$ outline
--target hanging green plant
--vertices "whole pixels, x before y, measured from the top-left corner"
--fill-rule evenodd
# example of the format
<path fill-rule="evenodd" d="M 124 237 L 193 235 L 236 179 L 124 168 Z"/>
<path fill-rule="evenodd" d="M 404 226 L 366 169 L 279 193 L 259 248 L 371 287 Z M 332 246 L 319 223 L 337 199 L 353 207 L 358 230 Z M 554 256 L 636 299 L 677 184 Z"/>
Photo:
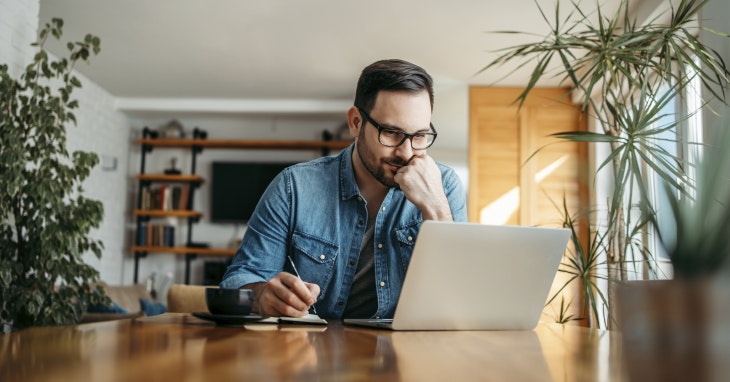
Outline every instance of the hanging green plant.
<path fill-rule="evenodd" d="M 0 325 L 5 331 L 40 325 L 53 325 L 78 323 L 88 304 L 109 303 L 108 299 L 97 285 L 99 272 L 84 262 L 82 256 L 89 252 L 100 258 L 104 243 L 89 237 L 90 230 L 99 226 L 103 217 L 102 202 L 85 198 L 81 185 L 98 161 L 96 153 L 79 151 L 68 154 L 66 142 L 66 126 L 77 123 L 73 112 L 80 104 L 71 97 L 73 90 L 82 86 L 72 70 L 79 60 L 86 61 L 100 51 L 100 39 L 88 34 L 82 42 L 68 42 L 68 58 L 53 59 L 43 47 L 50 36 L 60 40 L 63 23 L 62 19 L 54 19 L 40 31 L 39 41 L 31 44 L 39 49 L 31 62 L 17 80 L 8 75 L 8 65 L 0 65 Z"/>

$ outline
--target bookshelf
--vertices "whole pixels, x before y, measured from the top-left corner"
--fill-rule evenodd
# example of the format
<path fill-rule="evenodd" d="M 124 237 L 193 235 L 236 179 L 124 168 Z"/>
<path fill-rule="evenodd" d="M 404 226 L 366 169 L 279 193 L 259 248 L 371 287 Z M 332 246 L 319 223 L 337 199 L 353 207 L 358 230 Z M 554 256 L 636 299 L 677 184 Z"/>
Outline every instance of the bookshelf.
<path fill-rule="evenodd" d="M 185 283 L 189 285 L 191 262 L 199 256 L 233 256 L 236 249 L 201 247 L 192 242 L 193 227 L 203 216 L 201 212 L 195 210 L 193 199 L 196 190 L 205 180 L 196 173 L 196 158 L 206 149 L 263 150 L 320 150 L 322 155 L 328 155 L 330 151 L 343 149 L 350 145 L 352 141 L 334 141 L 330 140 L 312 141 L 282 140 L 223 140 L 207 139 L 207 132 L 197 128 L 193 129 L 192 138 L 157 138 L 156 132 L 144 127 L 142 137 L 136 141 L 142 147 L 140 170 L 135 177 L 137 182 L 137 203 L 133 213 L 136 223 L 135 244 L 130 248 L 134 254 L 134 283 L 138 282 L 140 260 L 151 254 L 171 253 L 185 257 Z M 188 149 L 192 159 L 190 173 L 172 174 L 146 174 L 146 158 L 156 149 L 166 148 Z M 187 233 L 185 243 L 176 243 L 168 239 L 175 237 L 174 229 L 177 225 L 172 225 L 172 231 L 152 223 L 156 218 L 173 218 L 187 222 Z"/>

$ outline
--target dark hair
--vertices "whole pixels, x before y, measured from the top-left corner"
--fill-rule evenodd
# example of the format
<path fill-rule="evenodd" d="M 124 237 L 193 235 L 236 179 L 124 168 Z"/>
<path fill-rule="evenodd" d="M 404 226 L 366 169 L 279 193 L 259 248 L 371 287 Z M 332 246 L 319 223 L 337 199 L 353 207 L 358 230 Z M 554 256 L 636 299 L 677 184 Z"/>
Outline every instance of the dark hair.
<path fill-rule="evenodd" d="M 431 76 L 421 67 L 406 61 L 397 59 L 390 59 L 378 61 L 364 68 L 358 81 L 355 98 L 354 105 L 368 112 L 370 112 L 375 102 L 378 92 L 382 90 L 408 91 L 414 93 L 427 90 L 430 100 L 431 108 L 433 109 L 434 98 L 433 89 L 433 82 Z"/>

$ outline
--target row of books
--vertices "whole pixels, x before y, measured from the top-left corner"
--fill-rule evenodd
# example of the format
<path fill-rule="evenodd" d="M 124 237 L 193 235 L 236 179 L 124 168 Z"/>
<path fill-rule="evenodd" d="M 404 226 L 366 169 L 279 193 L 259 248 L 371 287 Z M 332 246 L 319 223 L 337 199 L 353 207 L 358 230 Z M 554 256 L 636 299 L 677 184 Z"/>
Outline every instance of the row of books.
<path fill-rule="evenodd" d="M 137 235 L 137 245 L 142 246 L 152 246 L 175 247 L 175 228 L 173 225 L 141 223 L 138 228 Z"/>
<path fill-rule="evenodd" d="M 143 188 L 141 198 L 142 198 L 141 209 L 148 210 L 188 210 L 191 187 L 190 185 L 171 185 L 162 184 Z"/>

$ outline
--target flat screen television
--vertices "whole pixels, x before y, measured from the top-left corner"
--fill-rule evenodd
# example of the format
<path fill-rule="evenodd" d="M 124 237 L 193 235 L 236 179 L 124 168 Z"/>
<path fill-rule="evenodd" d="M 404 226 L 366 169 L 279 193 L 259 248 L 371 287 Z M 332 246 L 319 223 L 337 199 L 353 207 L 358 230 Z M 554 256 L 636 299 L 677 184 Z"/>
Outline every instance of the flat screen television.
<path fill-rule="evenodd" d="M 210 185 L 210 221 L 216 223 L 246 223 L 251 216 L 260 198 L 271 181 L 285 168 L 295 163 L 269 163 L 247 162 L 213 162 Z"/>

